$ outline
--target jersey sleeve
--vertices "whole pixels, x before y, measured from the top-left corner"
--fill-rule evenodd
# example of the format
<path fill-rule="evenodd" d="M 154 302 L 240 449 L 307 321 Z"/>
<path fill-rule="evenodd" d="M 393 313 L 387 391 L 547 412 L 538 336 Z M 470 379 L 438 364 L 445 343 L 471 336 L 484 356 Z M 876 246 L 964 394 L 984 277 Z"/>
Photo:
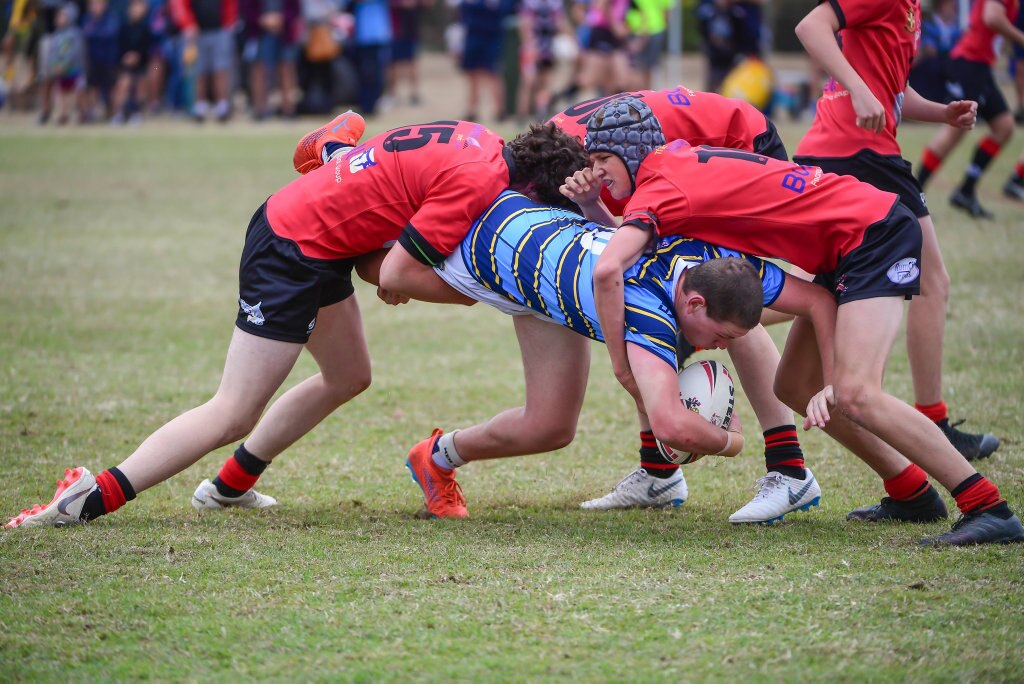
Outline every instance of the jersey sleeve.
<path fill-rule="evenodd" d="M 469 231 L 474 222 L 507 185 L 507 179 L 498 178 L 483 164 L 463 164 L 438 175 L 429 189 L 424 200 L 401 233 L 399 243 L 415 258 L 428 266 L 436 266 L 457 249 Z"/>
<path fill-rule="evenodd" d="M 677 328 L 674 314 L 668 310 L 664 303 L 652 293 L 636 283 L 627 281 L 624 288 L 625 310 L 625 341 L 636 345 L 656 355 L 670 365 L 675 371 L 676 365 L 676 342 Z"/>
<path fill-rule="evenodd" d="M 892 7 L 892 0 L 828 0 L 838 18 L 840 29 L 857 26 L 862 26 L 885 21 Z"/>

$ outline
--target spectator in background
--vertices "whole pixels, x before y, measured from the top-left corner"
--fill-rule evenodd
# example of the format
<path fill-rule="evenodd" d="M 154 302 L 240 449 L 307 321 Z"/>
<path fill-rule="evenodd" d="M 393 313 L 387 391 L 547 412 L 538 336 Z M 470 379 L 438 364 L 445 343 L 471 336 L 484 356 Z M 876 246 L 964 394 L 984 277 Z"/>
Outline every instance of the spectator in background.
<path fill-rule="evenodd" d="M 1014 81 L 1016 100 L 1016 106 L 1014 112 L 1014 118 L 1017 124 L 1024 124 L 1024 46 L 1014 43 L 1009 63 L 1009 72 Z M 1017 29 L 1024 31 L 1024 11 L 1019 11 L 1014 23 Z"/>
<path fill-rule="evenodd" d="M 931 14 L 922 22 L 919 49 L 909 76 L 911 86 L 927 100 L 942 102 L 946 99 L 945 84 L 946 69 L 950 52 L 960 37 L 961 31 L 958 21 L 956 0 L 937 0 Z"/>
<path fill-rule="evenodd" d="M 517 107 L 517 116 L 523 126 L 529 116 L 538 121 L 546 121 L 551 115 L 551 79 L 555 64 L 554 39 L 560 33 L 568 33 L 568 26 L 562 0 L 522 0 L 519 9 L 520 50 L 519 55 L 520 78 Z"/>
<path fill-rule="evenodd" d="M 393 36 L 391 50 L 391 63 L 388 72 L 388 96 L 390 101 L 397 102 L 399 82 L 405 81 L 409 90 L 409 101 L 412 106 L 421 105 L 421 97 L 417 67 L 417 61 L 423 10 L 432 4 L 432 0 L 392 0 L 390 5 Z"/>
<path fill-rule="evenodd" d="M 47 77 L 53 82 L 54 96 L 54 108 L 57 113 L 56 123 L 61 126 L 69 122 L 72 109 L 76 104 L 81 118 L 83 103 L 82 99 L 86 56 L 83 35 L 77 23 L 79 12 L 77 5 L 69 2 L 60 7 L 55 16 L 55 30 L 48 44 L 48 53 L 45 59 L 47 67 Z"/>
<path fill-rule="evenodd" d="M 249 65 L 249 81 L 252 115 L 257 122 L 272 115 L 269 105 L 269 94 L 276 82 L 280 95 L 280 115 L 286 118 L 295 116 L 297 79 L 299 0 L 241 0 L 240 9 L 245 25 L 246 44 L 244 49 Z"/>
<path fill-rule="evenodd" d="M 56 18 L 59 11 L 64 4 L 64 0 L 38 0 L 36 19 L 39 33 L 39 41 L 37 47 L 37 69 L 40 85 L 40 112 L 37 120 L 39 124 L 45 124 L 50 118 L 53 106 L 55 79 L 52 73 L 52 67 L 47 61 L 51 54 L 51 44 L 56 28 Z"/>
<path fill-rule="evenodd" d="M 493 109 L 494 117 L 500 121 L 504 116 L 504 96 L 498 73 L 503 41 L 503 20 L 510 10 L 508 0 L 461 0 L 458 6 L 459 20 L 464 32 L 464 42 L 459 66 L 468 77 L 468 103 L 464 119 L 474 121 L 478 119 L 480 100 L 484 87 L 491 90 L 494 105 Z"/>
<path fill-rule="evenodd" d="M 119 52 L 120 17 L 110 8 L 108 0 L 89 0 L 88 7 L 82 26 L 86 47 L 87 60 L 85 102 L 86 119 L 90 119 L 102 108 L 102 119 L 107 120 L 112 113 L 112 94 L 117 75 Z"/>
<path fill-rule="evenodd" d="M 110 123 L 120 125 L 128 121 L 135 123 L 141 122 L 141 102 L 140 91 L 147 72 L 153 40 L 150 29 L 147 0 L 130 0 L 128 7 L 126 21 L 122 24 L 119 36 L 120 51 L 117 81 L 114 99 L 114 113 Z"/>
<path fill-rule="evenodd" d="M 703 50 L 707 61 L 705 87 L 707 92 L 718 92 L 723 81 L 738 59 L 737 37 L 728 0 L 700 0 L 697 9 L 698 28 L 703 40 Z"/>
<path fill-rule="evenodd" d="M 580 87 L 582 91 L 592 90 L 602 95 L 628 90 L 630 79 L 628 48 L 629 31 L 625 22 L 630 0 L 591 0 L 584 17 L 584 22 L 588 27 L 588 41 L 583 46 L 583 64 L 580 79 Z"/>
<path fill-rule="evenodd" d="M 634 75 L 631 89 L 648 90 L 652 88 L 654 71 L 659 65 L 667 43 L 667 14 L 674 4 L 674 0 L 633 0 L 631 8 L 627 12 L 627 24 L 632 34 L 630 46 L 630 57 Z"/>
<path fill-rule="evenodd" d="M 147 110 L 152 113 L 158 113 L 163 105 L 168 87 L 171 81 L 169 71 L 177 69 L 172 28 L 168 15 L 167 0 L 149 0 L 149 25 L 152 38 L 149 59 L 149 63 L 144 90 Z"/>
<path fill-rule="evenodd" d="M 377 105 L 384 91 L 385 81 L 390 61 L 390 50 L 392 39 L 390 7 L 387 0 L 353 0 L 355 60 L 359 79 L 358 103 L 363 116 L 376 115 Z"/>
<path fill-rule="evenodd" d="M 214 103 L 212 108 L 215 118 L 222 122 L 227 121 L 231 113 L 229 98 L 234 60 L 234 44 L 232 32 L 238 18 L 238 0 L 170 0 L 171 14 L 176 24 L 181 30 L 186 54 L 195 53 L 195 100 L 192 110 L 192 117 L 199 122 L 203 122 L 211 109 L 211 96 Z"/>

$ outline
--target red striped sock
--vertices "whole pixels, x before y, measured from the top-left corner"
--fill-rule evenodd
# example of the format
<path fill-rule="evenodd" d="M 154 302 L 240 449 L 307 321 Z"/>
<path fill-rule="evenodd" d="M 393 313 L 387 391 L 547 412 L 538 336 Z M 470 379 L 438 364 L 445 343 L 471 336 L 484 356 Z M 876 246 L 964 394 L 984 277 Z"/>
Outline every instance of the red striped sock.
<path fill-rule="evenodd" d="M 932 150 L 926 147 L 922 155 L 922 166 L 931 173 L 934 173 L 941 165 L 944 159 L 938 155 Z"/>
<path fill-rule="evenodd" d="M 979 473 L 975 473 L 953 489 L 952 494 L 960 511 L 964 514 L 993 507 L 1004 501 L 1000 496 L 998 488 L 990 481 Z"/>
<path fill-rule="evenodd" d="M 917 464 L 911 464 L 899 474 L 892 478 L 883 481 L 884 487 L 888 495 L 893 499 L 901 501 L 908 501 L 916 498 L 925 492 L 930 488 L 926 474 Z"/>
<path fill-rule="evenodd" d="M 104 508 L 106 513 L 111 513 L 126 504 L 127 498 L 118 480 L 109 469 L 97 475 L 96 480 L 101 493 Z"/>
<path fill-rule="evenodd" d="M 774 470 L 795 476 L 803 477 L 803 472 L 797 473 L 789 469 L 797 469 L 801 472 L 805 465 L 804 459 L 795 425 L 783 425 L 766 430 L 763 434 L 765 445 L 765 459 L 766 469 L 770 471 Z"/>
<path fill-rule="evenodd" d="M 1015 178 L 1019 180 L 1024 179 L 1024 162 L 1018 162 L 1015 166 L 1014 174 Z"/>
<path fill-rule="evenodd" d="M 652 431 L 640 431 L 641 447 L 639 451 L 640 459 L 640 467 L 644 468 L 651 476 L 662 479 L 671 477 L 678 470 L 679 466 L 670 462 L 661 453 L 657 447 L 656 439 Z"/>
<path fill-rule="evenodd" d="M 939 422 L 948 417 L 947 406 L 943 401 L 938 402 L 938 403 L 930 405 L 925 405 L 915 404 L 915 409 L 926 416 L 933 422 Z"/>

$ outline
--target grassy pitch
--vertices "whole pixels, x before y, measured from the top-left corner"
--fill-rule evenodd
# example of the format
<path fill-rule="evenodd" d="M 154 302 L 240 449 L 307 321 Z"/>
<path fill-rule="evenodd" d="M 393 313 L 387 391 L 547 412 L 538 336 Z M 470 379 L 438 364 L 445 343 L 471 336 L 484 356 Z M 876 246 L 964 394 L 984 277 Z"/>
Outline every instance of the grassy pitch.
<path fill-rule="evenodd" d="M 919 550 L 917 540 L 949 526 L 848 525 L 844 513 L 884 495 L 872 472 L 818 432 L 803 434 L 805 454 L 823 489 L 822 507 L 773 527 L 731 527 L 725 519 L 748 500 L 764 467 L 755 418 L 742 395 L 738 404 L 748 436 L 746 453 L 733 460 L 708 458 L 686 469 L 691 499 L 679 510 L 596 513 L 579 510 L 578 502 L 604 493 L 636 465 L 637 432 L 627 397 L 616 386 L 602 348 L 595 345 L 590 389 L 575 443 L 558 453 L 470 465 L 459 472 L 472 515 L 465 521 L 421 520 L 421 494 L 403 467 L 406 450 L 438 424 L 448 430 L 480 421 L 521 401 L 521 366 L 510 320 L 489 309 L 413 304 L 389 309 L 364 286 L 358 291 L 374 363 L 374 385 L 277 460 L 259 485 L 282 502 L 275 510 L 197 515 L 187 501 L 198 481 L 214 475 L 230 450 L 218 452 L 105 519 L 75 529 L 0 531 L 0 680 L 206 680 L 221 676 L 265 680 L 720 681 L 1017 681 L 1024 638 L 1024 546 L 945 550 Z M 0 130 L 0 411 L 1 513 L 48 498 L 63 468 L 82 464 L 96 472 L 120 462 L 147 434 L 178 413 L 206 400 L 216 388 L 236 308 L 236 270 L 247 219 L 263 199 L 294 176 L 288 161 L 301 128 L 219 129 L 172 126 L 125 132 L 75 131 L 43 136 L 24 127 Z M 1002 218 L 983 224 L 950 212 L 944 200 L 970 150 L 962 149 L 929 191 L 953 286 L 946 337 L 946 395 L 953 417 L 969 416 L 968 429 L 990 429 L 1004 440 L 999 452 L 979 466 L 1024 513 L 1024 423 L 1020 414 L 1024 369 L 1024 211 L 996 194 L 1019 146 L 1011 145 L 983 181 L 983 200 Z M 901 338 L 885 380 L 892 393 L 910 397 L 909 374 Z M 909 159 L 915 159 L 930 130 L 910 127 L 901 134 Z M 304 355 L 288 384 L 314 372 Z M 782 127 L 792 150 L 801 130 Z"/>

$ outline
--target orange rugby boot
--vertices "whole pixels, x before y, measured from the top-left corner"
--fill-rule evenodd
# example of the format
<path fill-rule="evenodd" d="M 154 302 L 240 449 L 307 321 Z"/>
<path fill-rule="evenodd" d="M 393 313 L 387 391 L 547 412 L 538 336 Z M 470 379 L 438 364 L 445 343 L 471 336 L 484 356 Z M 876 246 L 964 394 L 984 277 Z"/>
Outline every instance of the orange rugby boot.
<path fill-rule="evenodd" d="M 65 477 L 57 482 L 57 489 L 51 501 L 45 506 L 37 504 L 28 509 L 23 509 L 19 515 L 9 520 L 5 528 L 50 526 L 57 527 L 81 522 L 81 513 L 88 495 L 97 488 L 96 478 L 83 466 L 65 470 Z"/>
<path fill-rule="evenodd" d="M 441 468 L 432 461 L 432 451 L 438 439 L 444 432 L 440 429 L 435 429 L 430 437 L 416 444 L 409 452 L 406 464 L 412 475 L 412 479 L 422 488 L 426 501 L 427 508 L 433 517 L 444 518 L 463 518 L 467 516 L 466 502 L 460 486 L 455 478 L 455 471 Z"/>
<path fill-rule="evenodd" d="M 365 131 L 365 121 L 359 114 L 349 110 L 336 117 L 329 123 L 314 130 L 303 137 L 297 145 L 293 157 L 293 165 L 297 172 L 305 174 L 323 165 L 322 152 L 325 144 L 333 142 L 349 146 L 355 146 Z"/>

